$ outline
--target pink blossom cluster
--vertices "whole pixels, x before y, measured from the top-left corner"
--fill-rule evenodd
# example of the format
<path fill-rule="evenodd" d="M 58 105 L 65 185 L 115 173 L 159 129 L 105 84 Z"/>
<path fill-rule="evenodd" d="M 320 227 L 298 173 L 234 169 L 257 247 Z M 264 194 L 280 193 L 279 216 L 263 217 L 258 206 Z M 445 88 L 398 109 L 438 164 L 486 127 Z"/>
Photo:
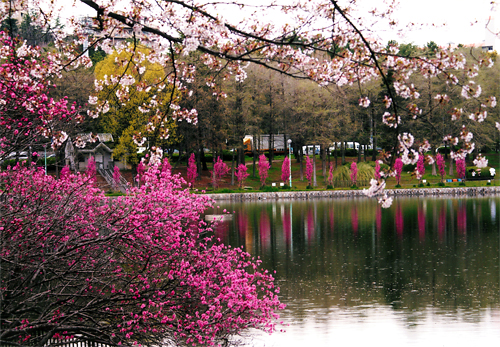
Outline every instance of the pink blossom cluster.
<path fill-rule="evenodd" d="M 425 173 L 424 156 L 425 155 L 420 155 L 416 166 L 416 176 L 419 181 L 420 181 Z"/>
<path fill-rule="evenodd" d="M 352 162 L 350 168 L 350 178 L 353 185 L 356 185 L 357 179 L 358 170 L 356 162 Z"/>
<path fill-rule="evenodd" d="M 258 166 L 259 174 L 261 185 L 261 186 L 265 186 L 266 180 L 268 176 L 268 172 L 270 168 L 270 164 L 265 155 L 262 153 L 259 157 Z"/>
<path fill-rule="evenodd" d="M 198 176 L 196 162 L 194 153 L 192 153 L 189 158 L 188 160 L 187 171 L 187 179 L 188 183 L 192 186 L 194 185 L 194 181 L 197 177 Z"/>
<path fill-rule="evenodd" d="M 289 158 L 285 156 L 284 160 L 283 161 L 282 168 L 281 181 L 286 184 L 289 181 L 291 172 L 290 169 L 290 162 Z"/>
<path fill-rule="evenodd" d="M 402 170 L 403 168 L 403 161 L 399 158 L 398 158 L 395 160 L 394 167 L 395 176 L 397 181 L 398 186 L 400 183 Z"/>
<path fill-rule="evenodd" d="M 249 175 L 247 166 L 244 164 L 240 164 L 237 169 L 235 175 L 236 175 L 239 187 L 242 188 L 245 180 Z"/>
<path fill-rule="evenodd" d="M 1 249 L 1 296 L 10 300 L 2 301 L 2 337 L 10 336 L 13 343 L 40 345 L 49 338 L 97 339 L 101 342 L 114 345 L 185 343 L 191 345 L 210 345 L 250 327 L 272 332 L 275 327 L 278 310 L 282 309 L 272 275 L 262 268 L 260 262 L 238 248 L 230 248 L 206 236 L 212 229 L 201 218 L 203 211 L 214 203 L 208 197 L 191 194 L 180 187 L 185 183 L 181 177 L 153 166 L 140 179 L 145 183 L 139 188 L 131 188 L 127 195 L 110 200 L 98 189 L 86 183 L 86 175 L 68 174 L 58 181 L 38 169 L 18 166 L 0 173 L 1 194 L 5 202 L 0 207 Z"/>
<path fill-rule="evenodd" d="M 466 169 L 466 164 L 465 159 L 457 159 L 456 162 L 456 169 L 458 177 L 463 179 L 464 177 L 465 179 Z"/>
<path fill-rule="evenodd" d="M 313 163 L 309 156 L 306 156 L 306 170 L 305 172 L 306 178 L 309 184 L 309 186 L 312 186 L 312 179 L 314 170 L 313 165 Z"/>
<path fill-rule="evenodd" d="M 219 183 L 224 176 L 230 171 L 230 169 L 223 161 L 220 157 L 217 157 L 217 160 L 214 162 L 213 169 L 211 172 L 212 178 L 213 187 L 216 188 L 219 186 Z"/>
<path fill-rule="evenodd" d="M 445 162 L 443 157 L 439 152 L 436 156 L 436 165 L 437 163 L 439 173 L 441 177 L 441 180 L 443 180 L 445 175 Z"/>

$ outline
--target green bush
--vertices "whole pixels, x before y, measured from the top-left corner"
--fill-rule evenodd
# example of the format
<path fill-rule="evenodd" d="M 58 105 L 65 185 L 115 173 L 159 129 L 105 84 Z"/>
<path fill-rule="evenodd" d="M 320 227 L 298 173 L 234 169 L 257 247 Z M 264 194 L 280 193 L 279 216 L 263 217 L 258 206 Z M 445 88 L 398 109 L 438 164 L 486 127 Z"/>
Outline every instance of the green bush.
<path fill-rule="evenodd" d="M 405 172 L 413 172 L 415 170 L 416 166 L 415 164 L 406 164 L 408 165 L 403 165 L 403 167 L 402 171 Z"/>
<path fill-rule="evenodd" d="M 278 187 L 268 186 L 262 186 L 260 190 L 264 192 L 278 192 L 279 190 L 279 188 Z"/>
<path fill-rule="evenodd" d="M 352 149 L 348 148 L 349 149 L 345 149 L 345 156 L 350 157 L 356 157 L 358 155 L 358 151 L 356 149 Z"/>

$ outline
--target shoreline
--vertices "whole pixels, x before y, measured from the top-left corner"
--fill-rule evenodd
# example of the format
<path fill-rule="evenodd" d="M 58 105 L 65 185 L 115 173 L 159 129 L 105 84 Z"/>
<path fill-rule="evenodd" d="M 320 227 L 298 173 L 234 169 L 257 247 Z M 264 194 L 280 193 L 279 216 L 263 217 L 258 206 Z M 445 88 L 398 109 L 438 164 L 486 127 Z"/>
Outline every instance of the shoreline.
<path fill-rule="evenodd" d="M 303 200 L 319 198 L 334 198 L 357 197 L 366 197 L 362 189 L 357 190 L 337 190 L 315 191 L 293 191 L 271 192 L 225 193 L 219 194 L 205 194 L 216 201 L 247 201 L 266 200 L 297 199 Z M 386 194 L 392 197 L 403 196 L 407 197 L 416 196 L 472 196 L 482 196 L 496 194 L 500 194 L 500 186 L 487 186 L 485 187 L 471 187 L 427 188 L 397 189 L 385 189 Z"/>

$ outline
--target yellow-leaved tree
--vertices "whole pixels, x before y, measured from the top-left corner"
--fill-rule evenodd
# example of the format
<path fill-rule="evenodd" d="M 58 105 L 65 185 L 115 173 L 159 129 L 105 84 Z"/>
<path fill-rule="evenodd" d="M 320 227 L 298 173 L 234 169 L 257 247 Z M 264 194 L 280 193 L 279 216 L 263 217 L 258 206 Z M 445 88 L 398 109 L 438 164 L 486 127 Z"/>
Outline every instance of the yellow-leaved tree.
<path fill-rule="evenodd" d="M 101 129 L 105 132 L 111 133 L 118 142 L 113 152 L 114 158 L 123 160 L 135 167 L 139 161 L 138 146 L 168 148 L 179 141 L 176 121 L 170 116 L 172 102 L 180 98 L 180 93 L 165 81 L 165 71 L 161 65 L 148 60 L 150 48 L 130 45 L 125 50 L 115 51 L 97 64 L 95 68 L 95 78 L 99 81 L 96 89 L 98 92 L 97 97 L 91 97 L 89 101 L 97 100 L 105 100 L 105 105 L 100 107 L 99 124 Z M 127 88 L 116 88 L 116 82 Z"/>

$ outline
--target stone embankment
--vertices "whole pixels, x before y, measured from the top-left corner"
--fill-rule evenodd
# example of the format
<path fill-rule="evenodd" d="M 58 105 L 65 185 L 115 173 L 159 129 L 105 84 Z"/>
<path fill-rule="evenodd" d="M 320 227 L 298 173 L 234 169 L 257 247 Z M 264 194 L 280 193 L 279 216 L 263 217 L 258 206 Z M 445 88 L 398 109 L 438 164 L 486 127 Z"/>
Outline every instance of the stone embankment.
<path fill-rule="evenodd" d="M 220 194 L 207 194 L 216 201 L 226 200 L 235 201 L 261 200 L 272 199 L 278 200 L 283 199 L 300 199 L 304 200 L 318 198 L 335 198 L 358 197 L 366 197 L 362 189 L 358 190 L 338 190 L 316 191 L 293 191 L 271 192 L 240 193 Z M 394 189 L 387 189 L 386 192 L 390 197 L 403 196 L 407 197 L 416 196 L 451 196 L 455 197 L 464 196 L 482 196 L 496 194 L 500 194 L 500 187 L 492 186 L 485 187 L 467 187 L 433 188 Z"/>

